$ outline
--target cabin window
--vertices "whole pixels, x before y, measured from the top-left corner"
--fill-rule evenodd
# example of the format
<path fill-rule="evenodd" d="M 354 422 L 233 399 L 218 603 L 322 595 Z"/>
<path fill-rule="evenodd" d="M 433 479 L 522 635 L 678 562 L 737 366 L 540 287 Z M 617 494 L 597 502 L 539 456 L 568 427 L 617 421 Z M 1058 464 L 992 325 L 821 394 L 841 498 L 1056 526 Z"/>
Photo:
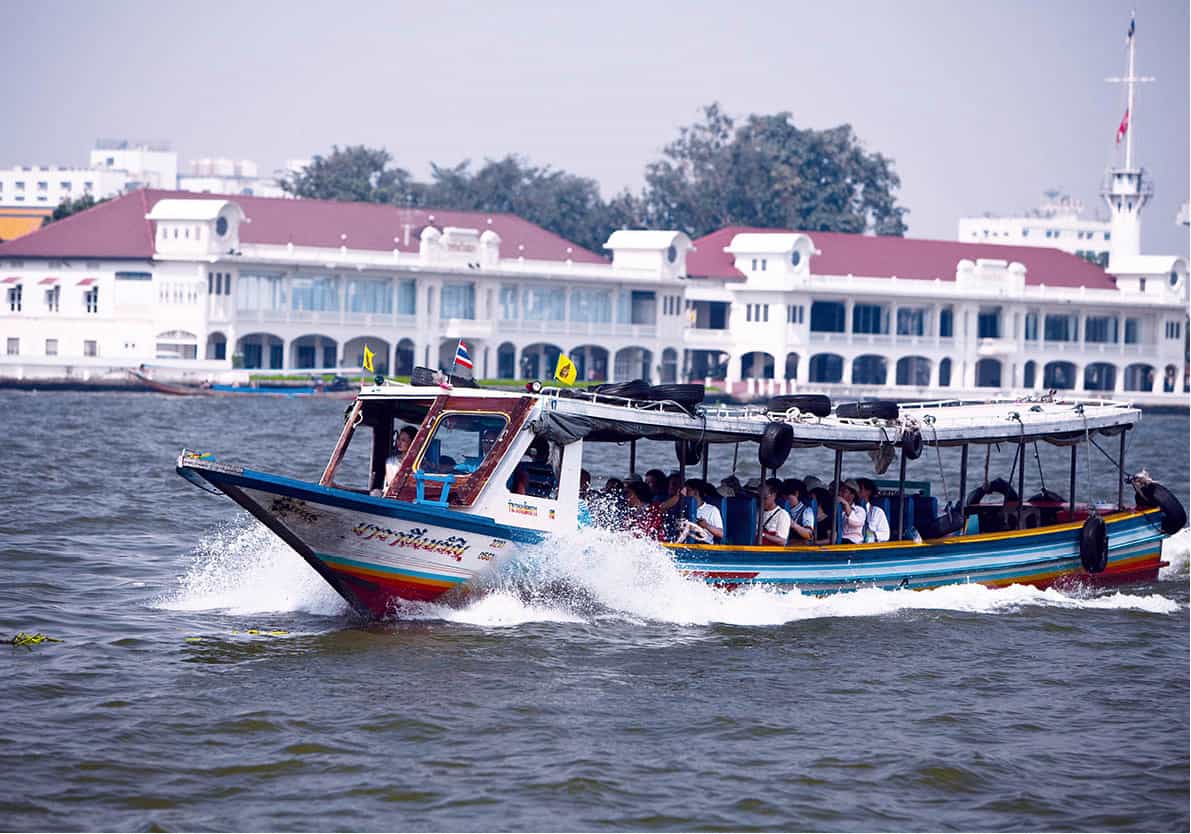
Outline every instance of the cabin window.
<path fill-rule="evenodd" d="M 438 420 L 433 433 L 420 456 L 415 470 L 435 474 L 469 475 L 479 469 L 509 423 L 506 415 L 493 413 L 456 413 L 443 414 Z"/>

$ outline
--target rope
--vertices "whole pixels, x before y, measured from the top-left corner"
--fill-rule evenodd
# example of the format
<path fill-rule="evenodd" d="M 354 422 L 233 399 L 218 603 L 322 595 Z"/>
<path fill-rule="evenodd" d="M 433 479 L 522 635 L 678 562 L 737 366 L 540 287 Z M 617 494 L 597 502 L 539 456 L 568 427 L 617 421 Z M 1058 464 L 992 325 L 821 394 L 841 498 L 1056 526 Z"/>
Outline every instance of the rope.
<path fill-rule="evenodd" d="M 989 474 L 991 454 L 992 447 L 989 443 L 986 447 L 986 458 L 984 468 L 983 488 L 987 489 L 989 485 Z"/>
<path fill-rule="evenodd" d="M 1041 491 L 1046 494 L 1047 490 L 1038 450 L 1037 440 L 1035 440 L 1033 446 L 1036 464 L 1038 469 L 1041 486 Z"/>
<path fill-rule="evenodd" d="M 50 637 L 41 633 L 28 634 L 23 632 L 18 632 L 9 642 L 14 647 L 24 647 L 31 651 L 33 646 L 46 642 L 60 643 L 65 641 L 59 639 Z"/>

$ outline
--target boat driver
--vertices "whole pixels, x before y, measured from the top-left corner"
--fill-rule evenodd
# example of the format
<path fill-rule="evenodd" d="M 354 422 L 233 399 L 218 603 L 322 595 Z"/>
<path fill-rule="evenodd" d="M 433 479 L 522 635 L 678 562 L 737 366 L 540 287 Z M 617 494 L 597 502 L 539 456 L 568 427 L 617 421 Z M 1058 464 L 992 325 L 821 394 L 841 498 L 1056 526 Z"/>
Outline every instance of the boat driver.
<path fill-rule="evenodd" d="M 409 450 L 416 435 L 416 428 L 406 425 L 393 434 L 393 453 L 386 458 L 384 486 L 386 492 L 390 483 L 397 473 L 404 458 Z"/>

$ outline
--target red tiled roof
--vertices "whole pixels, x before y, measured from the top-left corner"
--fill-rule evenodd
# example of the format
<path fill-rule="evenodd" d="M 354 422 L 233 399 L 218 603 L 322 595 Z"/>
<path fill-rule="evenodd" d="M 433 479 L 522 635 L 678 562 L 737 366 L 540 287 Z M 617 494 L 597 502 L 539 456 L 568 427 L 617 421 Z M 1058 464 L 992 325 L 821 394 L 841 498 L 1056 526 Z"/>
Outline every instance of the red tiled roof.
<path fill-rule="evenodd" d="M 851 275 L 867 277 L 896 276 L 900 279 L 942 280 L 953 281 L 959 260 L 998 259 L 1021 263 L 1027 268 L 1026 283 L 1030 285 L 1116 289 L 1115 281 L 1101 268 L 1079 257 L 1056 249 L 823 232 L 807 232 L 820 254 L 811 257 L 811 272 L 816 275 Z M 734 257 L 723 251 L 739 233 L 791 233 L 784 230 L 737 227 L 727 227 L 695 240 L 695 250 L 687 254 L 686 265 L 690 276 L 739 280 L 745 276 L 734 267 Z"/>
<path fill-rule="evenodd" d="M 240 225 L 240 242 L 247 244 L 269 244 L 337 248 L 341 245 L 360 250 L 417 252 L 422 228 L 428 226 L 491 229 L 501 237 L 501 257 L 592 263 L 607 263 L 605 258 L 512 214 L 425 209 L 404 209 L 387 205 L 142 189 L 119 197 L 0 245 L 0 256 L 147 259 L 153 256 L 154 225 L 144 217 L 160 199 L 227 199 L 238 203 L 251 222 Z"/>

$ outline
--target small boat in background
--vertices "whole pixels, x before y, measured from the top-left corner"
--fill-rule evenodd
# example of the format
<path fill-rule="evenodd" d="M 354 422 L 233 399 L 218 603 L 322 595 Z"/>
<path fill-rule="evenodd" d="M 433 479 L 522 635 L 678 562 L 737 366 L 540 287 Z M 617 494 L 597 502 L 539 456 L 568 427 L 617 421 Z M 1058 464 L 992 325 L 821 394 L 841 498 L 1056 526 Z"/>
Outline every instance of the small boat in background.
<path fill-rule="evenodd" d="M 341 399 L 354 399 L 360 389 L 343 376 L 337 376 L 328 382 L 316 376 L 305 379 L 273 380 L 266 384 L 250 379 L 246 384 L 234 383 L 215 383 L 189 384 L 169 383 L 154 379 L 143 369 L 128 370 L 129 375 L 140 384 L 151 391 L 178 396 L 262 396 L 285 397 L 323 397 Z"/>

